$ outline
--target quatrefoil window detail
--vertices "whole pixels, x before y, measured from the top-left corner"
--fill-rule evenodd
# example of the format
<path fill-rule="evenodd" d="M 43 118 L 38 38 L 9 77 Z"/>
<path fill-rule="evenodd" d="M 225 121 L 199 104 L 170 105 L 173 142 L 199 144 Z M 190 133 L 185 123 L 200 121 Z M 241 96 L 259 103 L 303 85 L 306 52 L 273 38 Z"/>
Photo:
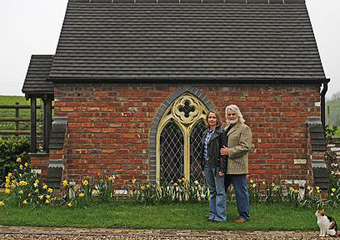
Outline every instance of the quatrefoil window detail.
<path fill-rule="evenodd" d="M 190 107 L 191 103 L 189 100 L 187 100 L 184 102 L 184 106 L 179 106 L 179 108 L 178 108 L 180 112 L 184 112 L 184 116 L 187 118 L 188 118 L 191 112 L 195 112 L 195 107 L 191 106 Z"/>

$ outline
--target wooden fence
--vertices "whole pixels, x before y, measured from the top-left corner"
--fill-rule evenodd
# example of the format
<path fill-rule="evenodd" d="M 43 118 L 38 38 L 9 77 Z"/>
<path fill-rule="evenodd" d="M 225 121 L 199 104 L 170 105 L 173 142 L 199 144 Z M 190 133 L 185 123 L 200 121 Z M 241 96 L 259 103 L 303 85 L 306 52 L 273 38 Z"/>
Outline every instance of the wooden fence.
<path fill-rule="evenodd" d="M 15 111 L 15 117 L 0 117 L 0 123 L 3 122 L 14 122 L 14 125 L 15 129 L 13 130 L 4 130 L 0 129 L 0 135 L 17 135 L 15 136 L 22 135 L 30 135 L 31 131 L 29 130 L 21 130 L 20 127 L 20 123 L 25 122 L 30 122 L 32 118 L 28 117 L 20 117 L 20 110 L 23 109 L 30 109 L 30 105 L 20 105 L 17 101 L 15 105 L 0 105 L 0 109 L 14 109 Z M 41 106 L 37 106 L 38 109 L 41 109 Z"/>

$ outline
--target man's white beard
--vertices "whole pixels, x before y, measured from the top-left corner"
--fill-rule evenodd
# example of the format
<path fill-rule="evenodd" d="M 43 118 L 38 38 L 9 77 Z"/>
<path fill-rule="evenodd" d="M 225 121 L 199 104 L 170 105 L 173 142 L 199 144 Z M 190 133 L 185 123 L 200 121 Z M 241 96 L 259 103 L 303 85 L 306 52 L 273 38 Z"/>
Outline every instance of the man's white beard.
<path fill-rule="evenodd" d="M 234 124 L 238 122 L 238 120 L 229 120 L 229 121 L 230 124 Z"/>

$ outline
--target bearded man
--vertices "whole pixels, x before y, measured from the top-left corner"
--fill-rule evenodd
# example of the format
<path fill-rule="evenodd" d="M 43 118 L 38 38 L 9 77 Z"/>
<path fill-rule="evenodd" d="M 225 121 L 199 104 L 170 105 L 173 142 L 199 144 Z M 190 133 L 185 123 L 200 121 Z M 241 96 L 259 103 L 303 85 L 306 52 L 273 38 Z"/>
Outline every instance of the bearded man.
<path fill-rule="evenodd" d="M 238 106 L 234 105 L 227 106 L 225 111 L 227 124 L 226 129 L 227 145 L 220 149 L 220 154 L 224 156 L 228 156 L 227 167 L 227 171 L 225 177 L 225 186 L 227 190 L 230 185 L 233 184 L 235 192 L 239 217 L 235 222 L 238 223 L 242 223 L 250 219 L 249 208 L 249 196 L 247 188 L 248 160 L 248 154 L 252 145 L 252 133 L 250 127 L 245 124 L 245 121 Z"/>

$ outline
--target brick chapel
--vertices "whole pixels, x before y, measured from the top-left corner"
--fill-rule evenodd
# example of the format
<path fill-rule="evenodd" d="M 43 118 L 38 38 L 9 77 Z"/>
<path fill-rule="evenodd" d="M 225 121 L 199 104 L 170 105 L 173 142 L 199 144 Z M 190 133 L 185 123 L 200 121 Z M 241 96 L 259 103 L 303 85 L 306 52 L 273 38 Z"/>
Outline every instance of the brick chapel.
<path fill-rule="evenodd" d="M 22 91 L 31 101 L 32 124 L 31 135 L 31 162 L 33 170 L 39 173 L 57 188 L 63 178 L 78 181 L 89 175 L 95 177 L 101 174 L 120 174 L 122 182 L 134 178 L 154 183 L 176 181 L 180 176 L 192 180 L 199 180 L 201 171 L 199 162 L 200 144 L 205 125 L 204 120 L 208 109 L 217 109 L 224 118 L 224 108 L 230 104 L 238 105 L 253 133 L 253 149 L 249 157 L 249 178 L 260 181 L 278 181 L 288 184 L 309 184 L 327 188 L 327 166 L 324 159 L 326 147 L 324 131 L 325 97 L 329 80 L 325 76 L 307 9 L 304 0 L 69 0 L 56 52 L 50 55 L 32 55 Z M 36 151 L 36 101 L 41 98 L 44 104 L 43 151 Z"/>

